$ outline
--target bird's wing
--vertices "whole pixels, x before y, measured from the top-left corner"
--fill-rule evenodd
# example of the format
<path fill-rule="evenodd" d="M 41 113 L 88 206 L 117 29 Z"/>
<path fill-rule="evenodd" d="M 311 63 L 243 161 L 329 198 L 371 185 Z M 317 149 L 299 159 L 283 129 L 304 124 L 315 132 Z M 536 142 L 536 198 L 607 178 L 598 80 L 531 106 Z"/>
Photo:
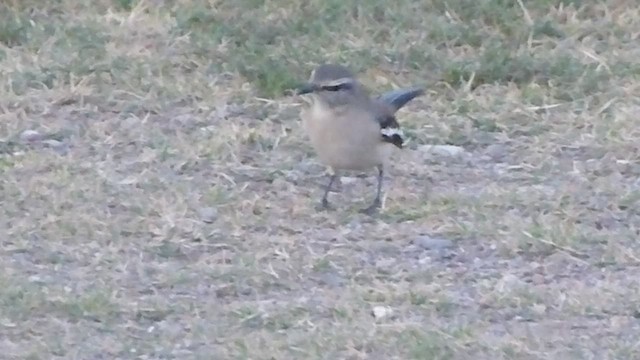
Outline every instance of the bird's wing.
<path fill-rule="evenodd" d="M 413 87 L 411 88 L 397 89 L 385 93 L 379 96 L 377 100 L 381 101 L 389 106 L 394 113 L 396 112 L 410 101 L 419 96 L 424 94 L 424 89 L 420 87 Z"/>
<path fill-rule="evenodd" d="M 424 89 L 420 87 L 407 88 L 394 90 L 385 93 L 374 99 L 374 107 L 376 114 L 376 118 L 379 123 L 381 128 L 382 140 L 391 143 L 397 147 L 402 148 L 404 142 L 403 133 L 395 116 L 396 112 L 410 101 L 419 96 L 424 94 Z"/>
<path fill-rule="evenodd" d="M 402 129 L 401 128 L 390 105 L 378 100 L 373 102 L 372 107 L 375 114 L 375 118 L 379 124 L 383 142 L 388 142 L 400 148 L 402 148 L 404 142 Z"/>

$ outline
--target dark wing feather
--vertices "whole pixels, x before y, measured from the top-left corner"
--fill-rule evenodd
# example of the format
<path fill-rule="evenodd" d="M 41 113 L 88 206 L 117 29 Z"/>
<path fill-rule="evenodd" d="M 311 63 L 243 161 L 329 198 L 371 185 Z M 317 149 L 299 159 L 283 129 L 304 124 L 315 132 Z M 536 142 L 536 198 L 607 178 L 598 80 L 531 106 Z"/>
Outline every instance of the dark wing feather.
<path fill-rule="evenodd" d="M 398 89 L 387 92 L 379 96 L 378 99 L 383 102 L 390 106 L 394 113 L 396 112 L 410 101 L 419 96 L 424 94 L 424 89 L 420 87 L 411 87 L 413 88 Z"/>

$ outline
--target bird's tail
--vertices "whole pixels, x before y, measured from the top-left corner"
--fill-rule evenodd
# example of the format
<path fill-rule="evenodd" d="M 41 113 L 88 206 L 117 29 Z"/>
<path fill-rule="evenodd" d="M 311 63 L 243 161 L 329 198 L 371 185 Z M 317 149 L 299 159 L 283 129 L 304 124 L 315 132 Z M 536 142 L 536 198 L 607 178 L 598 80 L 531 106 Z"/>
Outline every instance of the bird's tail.
<path fill-rule="evenodd" d="M 420 87 L 414 87 L 410 88 L 398 89 L 387 92 L 379 96 L 377 99 L 392 107 L 393 111 L 396 112 L 410 101 L 419 96 L 425 93 L 424 89 Z"/>

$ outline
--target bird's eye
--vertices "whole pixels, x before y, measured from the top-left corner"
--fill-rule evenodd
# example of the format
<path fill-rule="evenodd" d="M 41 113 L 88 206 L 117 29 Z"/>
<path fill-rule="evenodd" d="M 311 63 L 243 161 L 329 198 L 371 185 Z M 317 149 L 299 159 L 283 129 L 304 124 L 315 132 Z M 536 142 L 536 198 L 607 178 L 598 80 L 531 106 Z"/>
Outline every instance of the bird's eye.
<path fill-rule="evenodd" d="M 350 90 L 353 88 L 353 84 L 350 82 L 343 82 L 345 83 L 341 83 L 332 85 L 326 85 L 322 86 L 322 89 L 326 91 L 330 91 L 335 92 L 343 90 Z"/>

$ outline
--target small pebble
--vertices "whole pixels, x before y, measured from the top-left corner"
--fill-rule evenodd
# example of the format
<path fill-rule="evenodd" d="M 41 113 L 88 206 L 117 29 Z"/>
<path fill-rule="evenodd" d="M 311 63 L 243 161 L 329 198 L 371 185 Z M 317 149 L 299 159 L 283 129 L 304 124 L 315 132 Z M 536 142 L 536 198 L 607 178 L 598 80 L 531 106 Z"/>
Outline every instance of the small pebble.
<path fill-rule="evenodd" d="M 372 310 L 372 315 L 373 315 L 375 319 L 382 319 L 391 315 L 392 315 L 393 311 L 390 307 L 382 306 L 374 306 Z"/>
<path fill-rule="evenodd" d="M 68 154 L 69 146 L 63 142 L 57 140 L 51 139 L 42 142 L 44 145 L 50 148 L 60 155 L 64 155 Z"/>
<path fill-rule="evenodd" d="M 419 147 L 418 146 L 418 150 L 438 155 L 440 156 L 457 157 L 461 156 L 466 153 L 465 149 L 459 146 L 449 145 L 423 145 Z"/>
<path fill-rule="evenodd" d="M 42 135 L 38 132 L 34 130 L 24 130 L 20 135 L 20 140 L 23 142 L 36 142 L 42 140 Z"/>
<path fill-rule="evenodd" d="M 532 306 L 532 310 L 535 314 L 539 315 L 543 315 L 545 314 L 547 309 L 546 305 L 542 304 L 533 304 Z"/>
<path fill-rule="evenodd" d="M 491 144 L 493 145 L 489 145 L 486 149 L 485 152 L 492 160 L 496 161 L 500 161 L 504 159 L 507 155 L 507 150 L 508 150 L 506 146 L 502 144 Z"/>
<path fill-rule="evenodd" d="M 414 240 L 415 244 L 426 250 L 440 250 L 450 248 L 454 246 L 454 244 L 451 240 L 440 238 L 432 237 L 427 235 L 423 235 Z"/>
<path fill-rule="evenodd" d="M 211 207 L 207 207 L 199 210 L 199 215 L 202 221 L 206 223 L 214 223 L 218 216 L 218 212 L 216 208 Z"/>

